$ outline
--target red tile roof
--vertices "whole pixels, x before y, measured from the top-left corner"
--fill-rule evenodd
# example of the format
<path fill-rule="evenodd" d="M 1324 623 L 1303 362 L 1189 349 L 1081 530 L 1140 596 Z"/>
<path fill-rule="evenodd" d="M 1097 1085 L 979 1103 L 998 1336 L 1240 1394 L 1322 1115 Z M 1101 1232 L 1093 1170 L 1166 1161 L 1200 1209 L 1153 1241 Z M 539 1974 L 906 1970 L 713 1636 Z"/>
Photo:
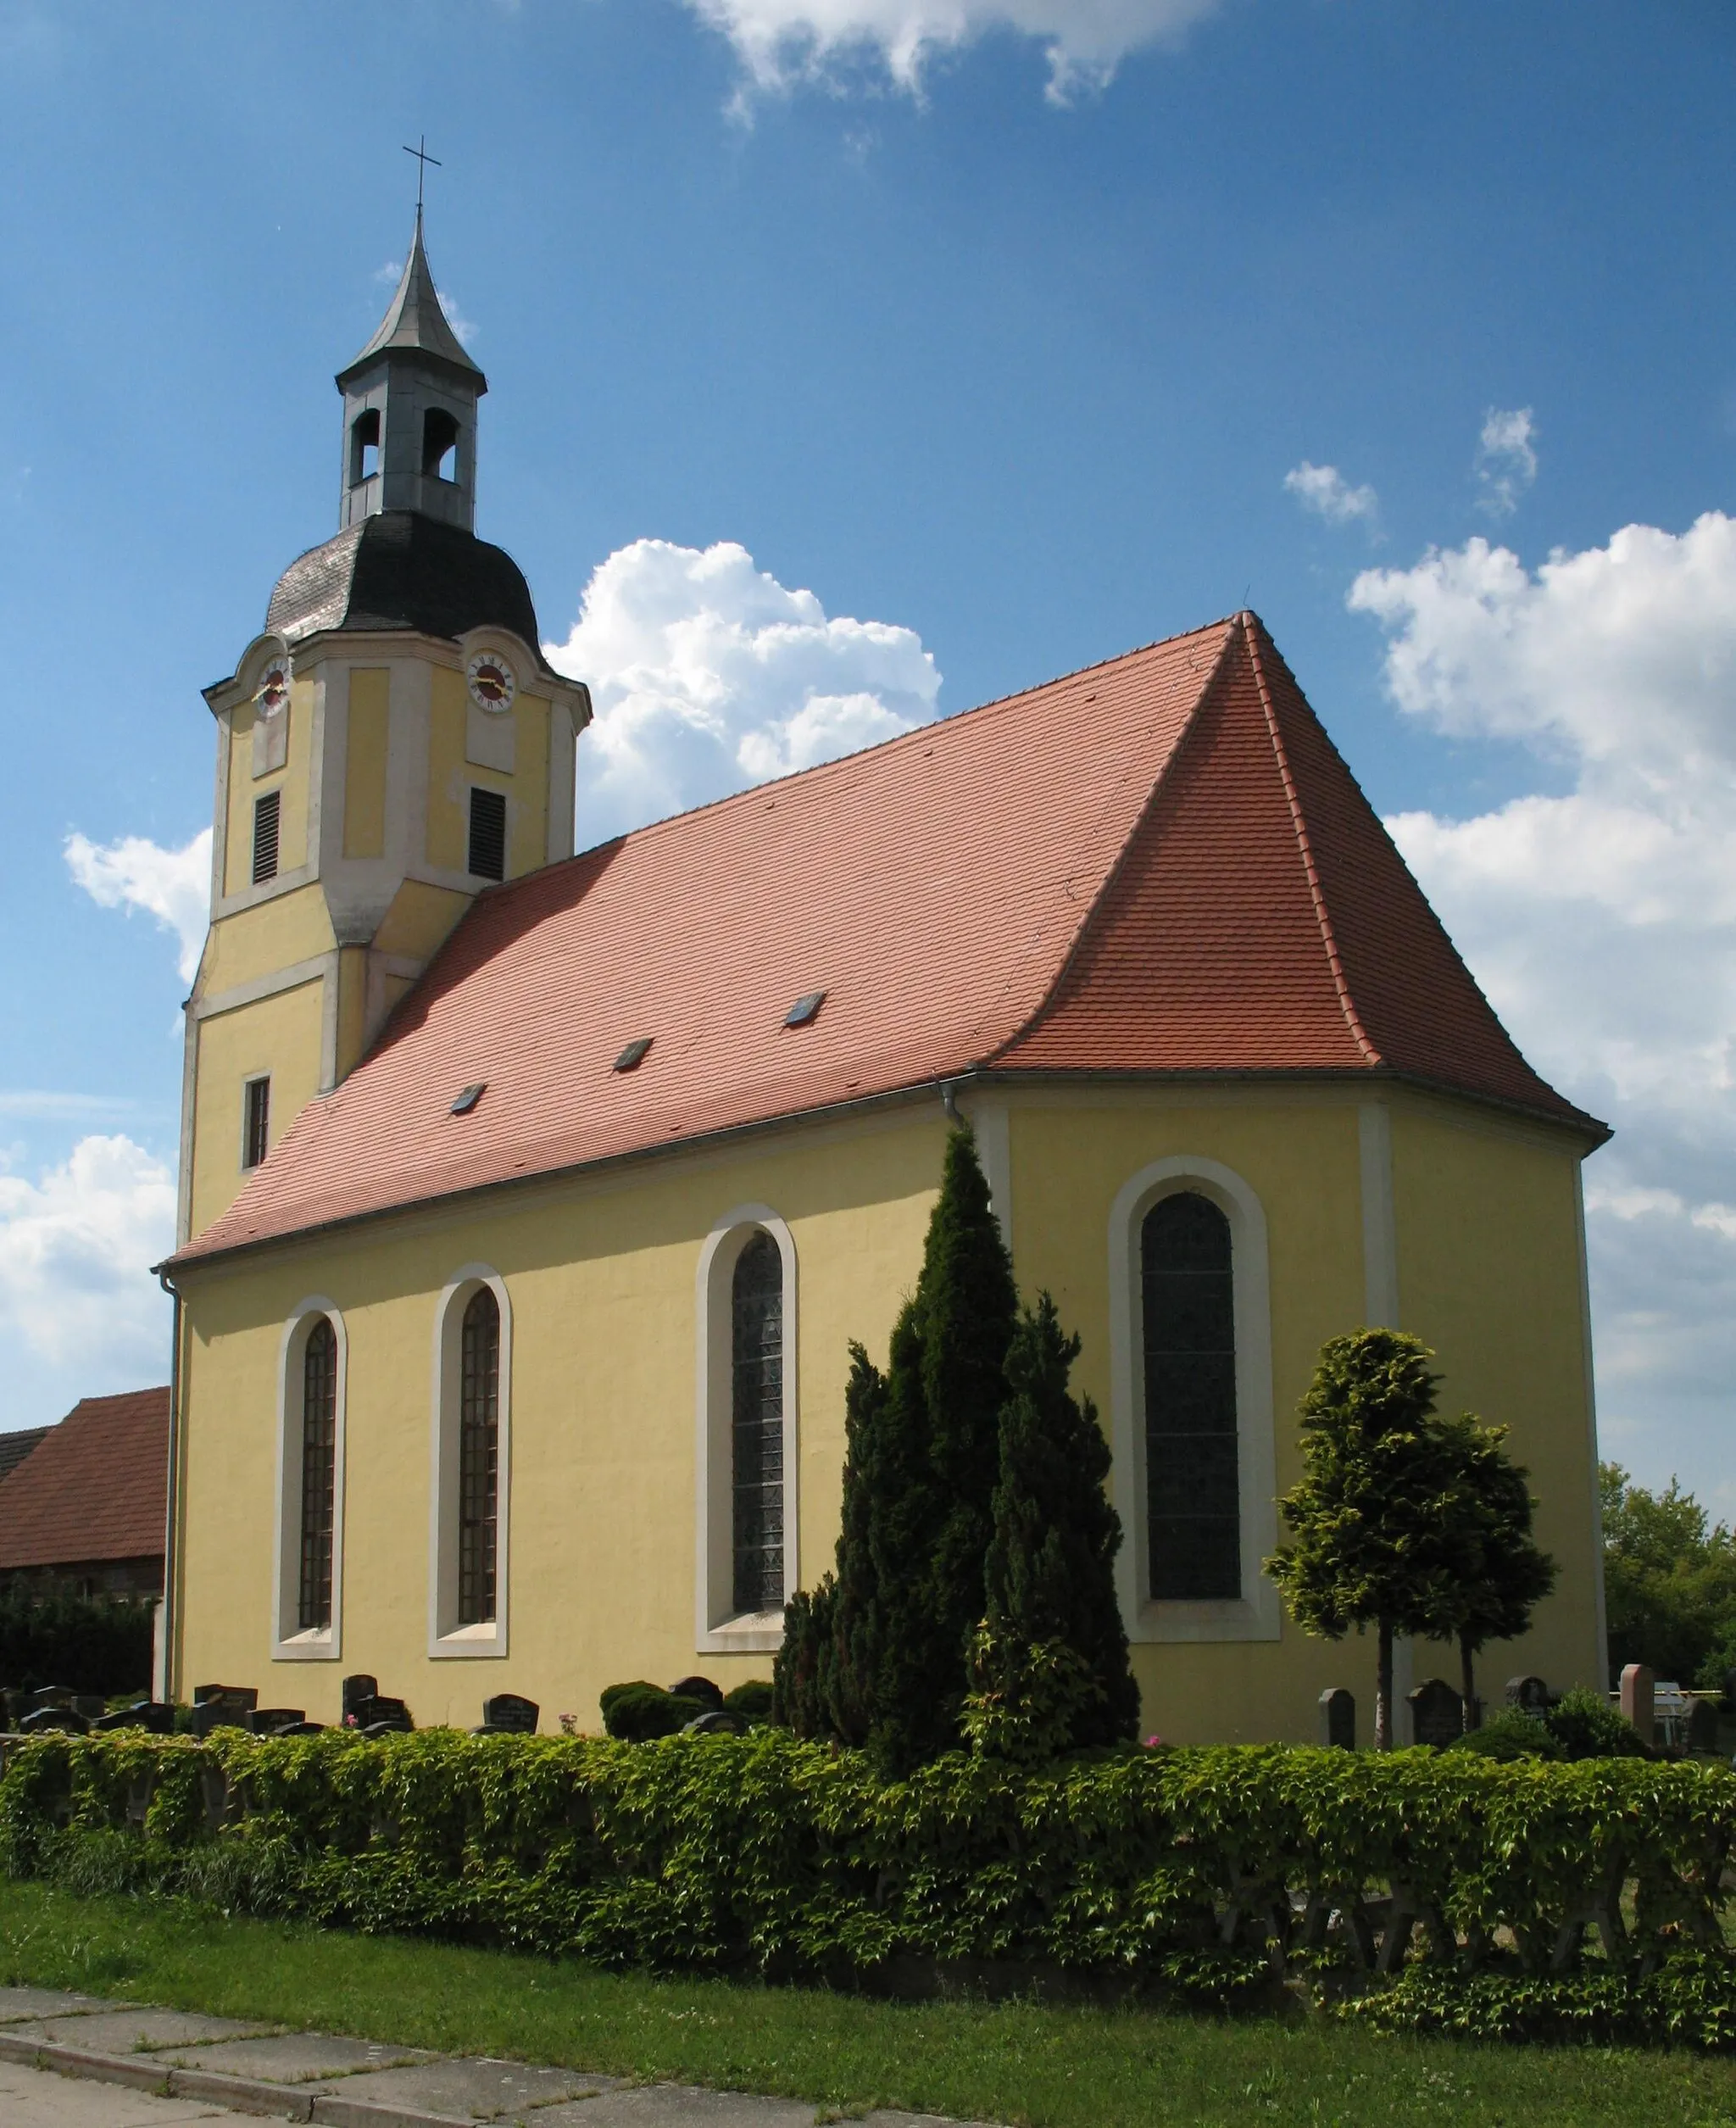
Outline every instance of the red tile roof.
<path fill-rule="evenodd" d="M 988 1067 L 1001 1072 L 1404 1073 L 1605 1134 L 1532 1072 L 1505 1034 L 1258 621 L 1248 613 L 632 833 L 481 895 L 369 1055 L 339 1089 L 309 1105 L 229 1210 L 177 1256 L 180 1262 L 453 1192 L 626 1155 Z M 782 1025 L 795 998 L 824 989 L 826 1005 L 807 1027 Z M 637 1071 L 610 1069 L 629 1040 L 655 1038 Z M 482 1080 L 487 1090 L 469 1115 L 448 1113 L 459 1088 Z"/>
<path fill-rule="evenodd" d="M 164 1551 L 170 1392 L 167 1386 L 81 1401 L 0 1484 L 0 1571 L 162 1556 Z"/>

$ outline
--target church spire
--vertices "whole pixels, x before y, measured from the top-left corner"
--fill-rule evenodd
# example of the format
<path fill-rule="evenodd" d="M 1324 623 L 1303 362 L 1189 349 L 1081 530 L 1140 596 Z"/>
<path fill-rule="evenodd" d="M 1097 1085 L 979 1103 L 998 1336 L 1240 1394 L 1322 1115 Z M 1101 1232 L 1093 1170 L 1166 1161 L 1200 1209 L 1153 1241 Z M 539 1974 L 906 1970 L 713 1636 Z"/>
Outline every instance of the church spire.
<path fill-rule="evenodd" d="M 344 528 L 385 510 L 408 510 L 474 531 L 476 402 L 487 389 L 486 377 L 465 349 L 442 307 L 425 248 L 422 209 L 419 202 L 412 245 L 394 296 L 376 333 L 335 380 L 344 398 L 344 454 L 340 522 Z"/>

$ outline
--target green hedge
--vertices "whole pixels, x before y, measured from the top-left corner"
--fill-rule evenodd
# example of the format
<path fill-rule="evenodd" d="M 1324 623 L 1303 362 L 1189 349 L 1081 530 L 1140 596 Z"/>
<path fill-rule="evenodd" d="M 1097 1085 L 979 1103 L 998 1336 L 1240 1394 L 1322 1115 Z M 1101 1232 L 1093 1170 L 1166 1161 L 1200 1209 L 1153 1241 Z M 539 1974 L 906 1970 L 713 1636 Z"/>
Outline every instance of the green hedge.
<path fill-rule="evenodd" d="M 1354 2013 L 1439 2029 L 1531 2029 L 1465 2006 L 1467 1986 L 1511 2007 L 1515 1988 L 1574 2030 L 1645 2030 L 1721 2046 L 1736 2029 L 1736 1964 L 1724 1948 L 1722 1872 L 1736 1820 L 1736 1774 L 1721 1766 L 1625 1760 L 1500 1764 L 1464 1752 L 1369 1754 L 1277 1746 L 1108 1752 L 1034 1773 L 954 1756 L 896 1784 L 876 1780 L 860 1755 L 799 1743 L 779 1730 L 650 1742 L 466 1735 L 441 1730 L 373 1741 L 333 1731 L 294 1739 L 44 1735 L 17 1746 L 0 1781 L 0 1866 L 88 1891 L 156 1889 L 372 1930 L 433 1933 L 619 1964 L 838 1976 L 913 1958 L 967 1969 L 982 1961 L 1194 1987 L 1226 2000 L 1287 1973 L 1351 1995 L 1386 1974 L 1403 1978 Z"/>
<path fill-rule="evenodd" d="M 153 1606 L 108 1596 L 82 1596 L 69 1592 L 34 1593 L 19 1582 L 0 1592 L 0 1685 L 28 1691 L 49 1685 L 92 1693 L 149 1692 L 152 1673 Z"/>

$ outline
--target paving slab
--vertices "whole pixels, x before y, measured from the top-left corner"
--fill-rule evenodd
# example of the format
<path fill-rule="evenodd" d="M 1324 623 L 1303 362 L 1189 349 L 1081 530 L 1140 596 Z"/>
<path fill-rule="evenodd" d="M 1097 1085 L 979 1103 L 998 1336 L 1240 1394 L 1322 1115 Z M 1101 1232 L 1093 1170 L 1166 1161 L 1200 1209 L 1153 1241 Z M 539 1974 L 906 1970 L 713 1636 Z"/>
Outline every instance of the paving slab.
<path fill-rule="evenodd" d="M 112 2001 L 71 1992 L 25 1986 L 0 1987 L 0 2025 L 57 2016 L 67 2016 L 109 2010 L 116 2007 Z"/>
<path fill-rule="evenodd" d="M 817 2110 L 813 2102 L 765 2097 L 745 2093 L 670 2085 L 620 2086 L 589 2099 L 569 2102 L 537 2111 L 532 2118 L 537 2128 L 814 2128 Z"/>
<path fill-rule="evenodd" d="M 218 2042 L 235 2038 L 275 2035 L 282 2028 L 261 2021 L 245 2021 L 153 2008 L 120 2008 L 110 2005 L 90 2013 L 42 2019 L 23 2028 L 55 2043 L 116 2053 Z"/>
<path fill-rule="evenodd" d="M 317 2106 L 315 2118 L 339 2128 L 336 2109 L 355 2103 L 422 2113 L 459 2122 L 513 2120 L 551 2104 L 612 2088 L 615 2080 L 593 2074 L 496 2059 L 462 2058 L 442 2059 L 346 2076 L 334 2093 Z"/>
<path fill-rule="evenodd" d="M 426 2051 L 319 2033 L 294 2033 L 234 2040 L 208 2046 L 172 2047 L 161 2050 L 157 2058 L 166 2065 L 231 2075 L 273 2083 L 296 2084 L 320 2082 L 359 2073 L 426 2062 L 436 2058 Z"/>
<path fill-rule="evenodd" d="M 198 2101 L 159 2097 L 108 2084 L 72 2078 L 0 2061 L 0 2118 L 8 2128 L 179 2128 L 179 2125 L 199 2121 L 233 2121 L 235 2117 Z"/>

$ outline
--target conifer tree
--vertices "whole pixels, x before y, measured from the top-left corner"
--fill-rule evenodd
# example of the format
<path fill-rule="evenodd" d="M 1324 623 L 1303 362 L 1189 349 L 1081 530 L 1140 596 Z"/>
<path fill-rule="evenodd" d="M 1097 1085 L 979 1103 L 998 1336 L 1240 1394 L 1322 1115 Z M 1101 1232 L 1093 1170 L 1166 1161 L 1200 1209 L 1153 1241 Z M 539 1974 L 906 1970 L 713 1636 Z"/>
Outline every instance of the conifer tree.
<path fill-rule="evenodd" d="M 776 1670 L 780 1707 L 803 1733 L 832 1735 L 866 1747 L 886 1773 L 901 1774 L 959 1743 L 968 1635 L 984 1611 L 983 1571 L 999 1457 L 999 1410 L 1005 1395 L 1004 1365 L 1017 1310 L 1012 1270 L 969 1131 L 951 1134 L 917 1288 L 896 1321 L 883 1376 L 858 1346 L 852 1349 L 842 1524 L 835 1575 L 805 1602 L 786 1612 L 786 1640 Z"/>
<path fill-rule="evenodd" d="M 1139 1702 L 1114 1578 L 1114 1561 L 1123 1539 L 1120 1519 L 1104 1490 L 1112 1459 L 1092 1402 L 1071 1395 L 1068 1379 L 1082 1341 L 1063 1331 L 1052 1297 L 1044 1291 L 1033 1309 L 1022 1310 L 1004 1367 L 1008 1395 L 1001 1413 L 998 1484 L 992 1501 L 993 1530 L 985 1563 L 986 1639 L 1008 1664 L 1046 1643 L 1060 1643 L 1079 1657 L 1093 1691 L 1075 1698 L 1058 1744 L 1062 1750 L 1104 1745 L 1136 1735 Z"/>

